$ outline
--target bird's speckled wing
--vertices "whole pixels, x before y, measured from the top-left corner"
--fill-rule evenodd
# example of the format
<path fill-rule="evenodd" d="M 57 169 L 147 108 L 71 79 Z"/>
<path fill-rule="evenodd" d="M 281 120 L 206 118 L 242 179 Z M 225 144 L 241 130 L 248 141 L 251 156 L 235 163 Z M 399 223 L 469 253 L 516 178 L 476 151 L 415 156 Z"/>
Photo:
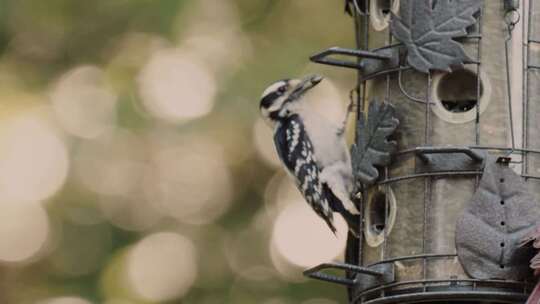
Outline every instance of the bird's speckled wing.
<path fill-rule="evenodd" d="M 314 152 L 312 143 L 306 131 L 301 118 L 297 115 L 293 115 L 283 121 L 276 129 L 274 136 L 274 140 L 277 152 L 279 157 L 291 175 L 294 177 L 296 185 L 306 200 L 320 217 L 324 219 L 334 233 L 336 230 L 333 224 L 333 216 L 322 184 L 319 177 L 320 171 Z"/>

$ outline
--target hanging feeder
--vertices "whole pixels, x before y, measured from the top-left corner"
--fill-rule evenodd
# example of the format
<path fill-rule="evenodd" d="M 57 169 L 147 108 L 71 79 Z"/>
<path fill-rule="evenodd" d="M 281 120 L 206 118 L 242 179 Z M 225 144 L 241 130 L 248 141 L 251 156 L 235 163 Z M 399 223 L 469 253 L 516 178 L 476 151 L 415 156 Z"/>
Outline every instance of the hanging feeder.
<path fill-rule="evenodd" d="M 358 114 L 356 141 L 351 151 L 355 176 L 363 199 L 361 237 L 348 239 L 345 263 L 324 264 L 304 272 L 309 277 L 346 286 L 350 303 L 524 303 L 535 282 L 527 262 L 533 253 L 517 246 L 518 240 L 540 221 L 540 114 L 540 44 L 540 21 L 533 20 L 540 14 L 540 7 L 531 1 L 431 0 L 347 0 L 346 11 L 354 18 L 357 44 L 355 49 L 331 48 L 312 56 L 313 62 L 358 70 L 357 94 Z M 509 49 L 515 40 L 524 50 L 511 57 Z M 344 276 L 329 275 L 328 269 L 344 270 Z M 522 75 L 511 70 L 515 64 L 523 65 Z M 520 16 L 509 23 L 508 14 Z M 526 34 L 515 34 L 517 28 Z"/>

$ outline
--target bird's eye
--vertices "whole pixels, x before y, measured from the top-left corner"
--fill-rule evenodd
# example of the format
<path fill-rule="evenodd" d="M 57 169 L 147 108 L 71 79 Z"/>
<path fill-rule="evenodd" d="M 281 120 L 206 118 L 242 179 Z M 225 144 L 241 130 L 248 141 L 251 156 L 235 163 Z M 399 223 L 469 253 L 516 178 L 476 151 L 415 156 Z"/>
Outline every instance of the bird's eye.
<path fill-rule="evenodd" d="M 286 92 L 287 88 L 287 86 L 283 86 L 279 87 L 278 91 L 281 93 L 282 93 Z"/>

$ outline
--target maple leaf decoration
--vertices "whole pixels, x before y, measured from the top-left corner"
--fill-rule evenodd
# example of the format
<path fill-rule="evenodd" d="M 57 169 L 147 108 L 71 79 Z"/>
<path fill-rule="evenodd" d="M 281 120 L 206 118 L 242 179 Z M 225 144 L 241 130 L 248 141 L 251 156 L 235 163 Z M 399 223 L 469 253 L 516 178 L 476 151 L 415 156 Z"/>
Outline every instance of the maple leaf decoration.
<path fill-rule="evenodd" d="M 467 35 L 466 28 L 477 22 L 474 16 L 483 6 L 483 0 L 401 0 L 400 5 L 400 16 L 393 15 L 391 23 L 392 34 L 400 41 L 406 45 L 408 51 L 407 62 L 416 70 L 427 73 L 431 70 L 450 71 L 455 67 L 462 68 L 464 63 L 472 61 L 465 52 L 462 45 L 452 39 Z"/>

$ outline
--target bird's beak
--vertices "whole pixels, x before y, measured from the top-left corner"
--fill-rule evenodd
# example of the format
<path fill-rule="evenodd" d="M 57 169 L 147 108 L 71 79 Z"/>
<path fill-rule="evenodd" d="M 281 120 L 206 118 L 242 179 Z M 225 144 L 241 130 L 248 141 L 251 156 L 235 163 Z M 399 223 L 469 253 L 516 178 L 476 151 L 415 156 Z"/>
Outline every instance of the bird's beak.
<path fill-rule="evenodd" d="M 302 94 L 314 87 L 318 84 L 323 80 L 323 77 L 318 75 L 312 75 L 305 77 L 297 87 L 297 88 Z"/>
<path fill-rule="evenodd" d="M 299 97 L 314 87 L 318 84 L 323 80 L 323 77 L 318 75 L 310 75 L 301 80 L 299 84 L 296 86 L 291 94 L 291 98 L 292 96 L 294 100 L 295 99 Z"/>

